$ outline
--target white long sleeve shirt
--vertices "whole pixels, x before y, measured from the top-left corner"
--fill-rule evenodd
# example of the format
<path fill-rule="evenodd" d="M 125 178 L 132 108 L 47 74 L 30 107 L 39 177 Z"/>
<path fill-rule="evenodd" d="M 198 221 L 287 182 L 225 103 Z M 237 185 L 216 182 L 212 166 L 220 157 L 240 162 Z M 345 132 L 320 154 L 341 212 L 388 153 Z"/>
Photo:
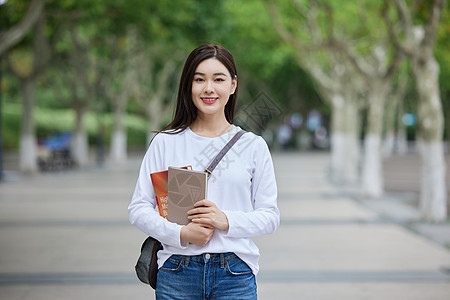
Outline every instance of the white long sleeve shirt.
<path fill-rule="evenodd" d="M 168 221 L 160 216 L 156 209 L 157 205 L 150 177 L 151 173 L 167 170 L 169 166 L 180 167 L 190 165 L 196 170 L 203 171 L 215 156 L 240 128 L 234 125 L 232 130 L 227 133 L 215 138 L 202 137 L 194 133 L 188 128 L 181 133 L 173 134 L 160 133 L 155 136 L 143 159 L 135 190 L 128 210 L 131 223 L 147 234 L 159 240 L 165 248 L 158 252 L 158 264 L 160 268 L 172 254 L 189 255 L 197 255 L 205 253 L 218 253 L 233 252 L 245 262 L 252 270 L 255 276 L 258 272 L 259 250 L 250 237 L 273 233 L 278 228 L 280 217 L 277 205 L 277 189 L 273 165 L 270 153 L 266 143 L 262 138 L 251 133 L 244 134 L 219 163 L 208 181 L 207 194 L 207 199 L 213 202 L 226 214 L 229 224 L 228 232 L 216 229 L 211 239 L 205 246 L 201 247 L 194 244 L 183 244 L 180 239 L 180 231 L 182 226 Z"/>

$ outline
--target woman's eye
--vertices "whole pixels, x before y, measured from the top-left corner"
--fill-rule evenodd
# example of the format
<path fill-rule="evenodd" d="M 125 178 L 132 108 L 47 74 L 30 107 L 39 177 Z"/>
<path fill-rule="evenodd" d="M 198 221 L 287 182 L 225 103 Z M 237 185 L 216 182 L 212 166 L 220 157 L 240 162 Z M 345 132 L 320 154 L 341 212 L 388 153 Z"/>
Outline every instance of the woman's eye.
<path fill-rule="evenodd" d="M 204 80 L 201 78 L 195 78 L 194 81 L 197 82 L 201 82 Z"/>
<path fill-rule="evenodd" d="M 216 78 L 216 81 L 224 81 L 224 79 L 222 78 Z"/>

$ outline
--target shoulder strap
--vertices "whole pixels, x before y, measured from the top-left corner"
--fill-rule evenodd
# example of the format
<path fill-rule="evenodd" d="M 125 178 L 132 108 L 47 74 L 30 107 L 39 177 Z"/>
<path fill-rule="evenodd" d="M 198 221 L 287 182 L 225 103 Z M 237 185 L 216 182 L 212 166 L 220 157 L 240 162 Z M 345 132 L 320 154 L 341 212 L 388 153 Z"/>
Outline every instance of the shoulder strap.
<path fill-rule="evenodd" d="M 211 162 L 209 166 L 203 171 L 208 174 L 208 178 L 210 177 L 213 171 L 220 161 L 225 155 L 239 139 L 242 135 L 246 133 L 246 131 L 242 130 L 238 131 L 233 137 L 223 148 L 216 156 Z"/>

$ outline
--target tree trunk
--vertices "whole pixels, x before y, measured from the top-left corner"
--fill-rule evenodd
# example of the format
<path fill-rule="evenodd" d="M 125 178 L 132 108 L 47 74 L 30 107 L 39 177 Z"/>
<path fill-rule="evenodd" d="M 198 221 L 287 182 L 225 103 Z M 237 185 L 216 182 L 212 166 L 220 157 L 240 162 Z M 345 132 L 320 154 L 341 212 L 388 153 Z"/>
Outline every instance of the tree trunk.
<path fill-rule="evenodd" d="M 380 197 L 383 193 L 382 167 L 381 156 L 381 137 L 377 134 L 369 133 L 365 135 L 364 144 L 364 151 L 363 170 L 362 174 L 363 188 L 363 193 L 370 197 L 376 198 Z"/>
<path fill-rule="evenodd" d="M 447 195 L 445 179 L 445 162 L 443 144 L 443 115 L 439 89 L 439 67 L 434 57 L 430 56 L 420 56 L 413 61 L 413 71 L 416 81 L 419 98 L 418 112 L 421 141 L 420 150 L 422 161 L 421 207 L 424 217 L 429 220 L 436 221 L 442 221 L 446 219 L 447 215 Z"/>
<path fill-rule="evenodd" d="M 358 183 L 359 174 L 360 152 L 360 131 L 359 108 L 356 103 L 355 99 L 347 99 L 346 104 L 346 111 L 345 115 L 347 139 L 346 140 L 346 145 L 347 145 L 345 170 L 343 178 L 347 184 L 353 184 Z"/>
<path fill-rule="evenodd" d="M 76 115 L 75 133 L 72 146 L 73 157 L 75 162 L 78 166 L 82 167 L 88 164 L 89 158 L 89 150 L 88 137 L 86 132 L 84 128 L 84 121 L 86 113 L 84 109 L 75 109 Z"/>
<path fill-rule="evenodd" d="M 442 141 L 430 142 L 421 141 L 420 151 L 422 159 L 421 200 L 420 205 L 422 213 L 425 219 L 429 221 L 444 221 L 447 217 L 447 201 L 445 175 L 445 164 L 443 144 Z"/>
<path fill-rule="evenodd" d="M 123 121 L 125 113 L 123 101 L 120 99 L 118 99 L 115 106 L 114 131 L 111 139 L 110 158 L 113 162 L 121 163 L 127 160 L 127 140 L 126 131 L 124 127 L 124 121 Z"/>
<path fill-rule="evenodd" d="M 37 160 L 37 148 L 35 135 L 34 116 L 33 117 L 35 90 L 36 81 L 33 77 L 22 80 L 23 106 L 23 111 L 21 123 L 20 151 L 20 169 L 23 173 L 30 174 L 36 173 L 38 171 Z"/>
<path fill-rule="evenodd" d="M 165 114 L 163 112 L 163 105 L 161 101 L 159 99 L 151 98 L 146 108 L 146 114 L 148 118 L 148 122 L 149 129 L 147 135 L 146 145 L 148 146 L 156 133 L 154 131 L 160 130 L 160 128 L 163 118 Z"/>
<path fill-rule="evenodd" d="M 358 140 L 357 133 L 358 125 L 357 106 L 353 105 L 350 100 L 344 98 L 339 94 L 335 94 L 331 97 L 332 109 L 331 151 L 331 160 L 330 164 L 331 170 L 331 180 L 336 183 L 343 184 L 354 184 L 357 179 L 358 175 L 359 141 Z"/>
<path fill-rule="evenodd" d="M 126 161 L 127 159 L 127 136 L 124 129 L 117 129 L 113 132 L 112 141 L 111 139 L 110 159 L 114 162 L 116 162 L 121 163 Z"/>
<path fill-rule="evenodd" d="M 149 121 L 149 129 L 147 133 L 146 140 L 146 146 L 148 147 L 150 144 L 152 140 L 156 134 L 155 129 L 154 129 L 157 122 L 150 120 Z"/>
<path fill-rule="evenodd" d="M 395 132 L 393 128 L 388 131 L 386 131 L 383 140 L 382 147 L 382 151 L 383 157 L 389 157 L 393 155 L 395 148 Z"/>
<path fill-rule="evenodd" d="M 388 98 L 388 103 L 386 103 L 385 114 L 385 123 L 384 121 L 385 126 L 383 142 L 382 149 L 382 153 L 384 157 L 389 157 L 394 153 L 395 141 L 395 122 L 397 107 L 398 100 L 393 96 Z"/>
<path fill-rule="evenodd" d="M 363 185 L 363 193 L 369 197 L 378 198 L 383 194 L 384 187 L 383 186 L 382 168 L 381 149 L 381 137 L 383 117 L 384 101 L 387 91 L 387 84 L 380 84 L 374 83 L 369 92 L 369 102 L 368 121 L 364 144 L 364 156 L 362 177 Z"/>
<path fill-rule="evenodd" d="M 344 101 L 343 96 L 339 94 L 336 94 L 331 97 L 332 110 L 331 117 L 331 129 L 330 133 L 331 137 L 331 152 L 330 173 L 331 181 L 335 183 L 340 183 L 342 176 L 344 167 L 345 145 L 346 145 L 345 140 L 344 126 L 343 125 L 345 116 L 344 115 Z"/>
<path fill-rule="evenodd" d="M 403 115 L 405 114 L 404 105 L 404 99 L 399 99 L 399 101 L 397 113 L 397 140 L 396 151 L 399 155 L 406 154 L 408 151 L 408 142 L 407 137 L 406 126 L 403 121 Z"/>

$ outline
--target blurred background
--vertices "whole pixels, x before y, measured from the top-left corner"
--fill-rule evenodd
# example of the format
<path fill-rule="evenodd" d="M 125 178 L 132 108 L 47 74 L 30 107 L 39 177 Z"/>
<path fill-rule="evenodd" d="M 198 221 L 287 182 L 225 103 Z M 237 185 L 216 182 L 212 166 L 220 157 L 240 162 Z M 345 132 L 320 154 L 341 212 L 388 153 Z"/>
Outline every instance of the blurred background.
<path fill-rule="evenodd" d="M 448 225 L 450 174 L 450 9 L 445 0 L 395 0 L 373 1 L 294 0 L 274 1 L 267 0 L 229 1 L 179 0 L 165 1 L 131 0 L 103 1 L 99 0 L 0 0 L 0 178 L 5 183 L 63 171 L 90 170 L 108 165 L 123 166 L 132 159 L 142 157 L 154 131 L 163 128 L 171 119 L 183 63 L 190 51 L 204 43 L 221 44 L 233 53 L 238 68 L 239 90 L 236 124 L 264 137 L 274 154 L 284 156 L 306 153 L 323 153 L 327 161 L 324 176 L 330 184 L 358 199 L 377 199 L 389 192 L 406 192 L 412 194 L 408 204 L 419 210 L 421 220 Z"/>
<path fill-rule="evenodd" d="M 2 177 L 13 171 L 29 174 L 102 163 L 106 160 L 120 163 L 136 150 L 142 152 L 154 132 L 168 123 L 172 115 L 181 68 L 188 53 L 202 43 L 218 43 L 229 49 L 234 55 L 239 72 L 239 98 L 236 123 L 263 136 L 273 150 L 288 151 L 313 150 L 331 152 L 330 179 L 341 184 L 360 185 L 363 194 L 378 197 L 384 192 L 382 161 L 391 156 L 416 152 L 423 166 L 421 191 L 440 206 L 430 218 L 443 220 L 446 194 L 444 153 L 448 148 L 450 118 L 446 117 L 450 109 L 450 33 L 449 8 L 444 1 L 302 1 L 139 1 L 3 0 L 1 7 L 1 146 Z M 253 109 L 262 92 L 270 107 Z"/>

